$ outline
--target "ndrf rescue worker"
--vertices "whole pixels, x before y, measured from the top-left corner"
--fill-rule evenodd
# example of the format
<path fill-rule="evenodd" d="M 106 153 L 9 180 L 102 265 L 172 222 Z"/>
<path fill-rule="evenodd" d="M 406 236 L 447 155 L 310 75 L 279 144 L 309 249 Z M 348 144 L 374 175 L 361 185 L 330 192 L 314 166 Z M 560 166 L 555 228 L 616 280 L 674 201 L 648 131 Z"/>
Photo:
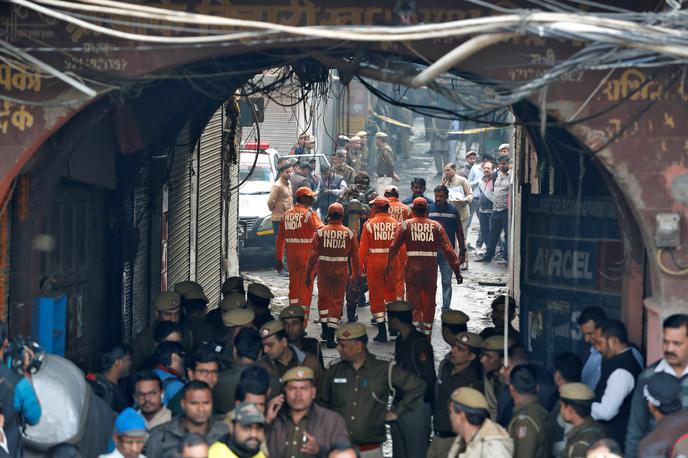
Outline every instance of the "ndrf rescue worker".
<path fill-rule="evenodd" d="M 399 195 L 398 186 L 391 185 L 384 189 L 384 197 L 386 197 L 390 203 L 389 214 L 400 223 L 411 217 L 410 211 L 408 206 L 399 200 Z M 395 277 L 395 284 L 396 296 L 403 298 L 405 294 L 403 269 L 399 269 Z M 405 250 L 403 247 L 399 253 L 398 259 L 401 266 L 405 266 L 406 262 L 406 255 Z"/>
<path fill-rule="evenodd" d="M 414 324 L 420 332 L 431 337 L 435 308 L 435 299 L 437 276 L 437 254 L 440 250 L 445 256 L 455 274 L 459 285 L 463 280 L 460 269 L 460 262 L 449 241 L 446 233 L 440 224 L 427 218 L 428 203 L 423 197 L 414 199 L 412 207 L 413 215 L 411 219 L 402 222 L 389 251 L 386 271 L 391 273 L 398 253 L 403 244 L 406 249 L 407 260 L 405 268 L 406 300 L 414 305 Z"/>
<path fill-rule="evenodd" d="M 404 297 L 397 297 L 395 281 L 401 269 L 401 264 L 396 260 L 391 272 L 387 274 L 385 270 L 389 248 L 396 233 L 399 223 L 388 213 L 389 207 L 389 201 L 384 197 L 376 197 L 371 203 L 374 216 L 366 222 L 362 230 L 360 246 L 360 255 L 361 271 L 367 275 L 371 312 L 378 328 L 378 334 L 373 340 L 381 342 L 387 342 L 387 335 L 385 323 L 385 305 L 395 300 L 400 300 Z"/>
<path fill-rule="evenodd" d="M 359 268 L 358 241 L 356 235 L 353 231 L 342 224 L 344 209 L 340 203 L 333 203 L 328 209 L 329 224 L 317 230 L 313 239 L 310 256 L 307 263 L 306 281 L 307 287 L 312 288 L 313 273 L 317 264 L 318 286 L 319 295 L 318 302 L 318 309 L 321 322 L 327 324 L 323 329 L 328 348 L 335 348 L 334 332 L 339 326 L 347 284 L 357 282 L 359 277 Z"/>
<path fill-rule="evenodd" d="M 324 225 L 311 208 L 315 194 L 309 187 L 301 187 L 296 192 L 297 204 L 285 212 L 280 222 L 275 246 L 276 270 L 280 273 L 284 268 L 282 258 L 286 242 L 286 255 L 289 268 L 289 303 L 303 306 L 306 322 L 309 316 L 312 297 L 312 282 L 306 282 L 306 268 L 313 238 L 315 231 Z"/>

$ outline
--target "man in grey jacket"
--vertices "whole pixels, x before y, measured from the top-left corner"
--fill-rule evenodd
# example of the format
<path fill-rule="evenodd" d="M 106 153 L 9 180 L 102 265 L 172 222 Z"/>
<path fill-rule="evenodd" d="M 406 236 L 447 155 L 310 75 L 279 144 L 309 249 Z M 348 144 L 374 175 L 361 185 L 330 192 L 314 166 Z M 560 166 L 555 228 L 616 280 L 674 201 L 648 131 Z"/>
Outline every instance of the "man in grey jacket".
<path fill-rule="evenodd" d="M 663 323 L 663 350 L 664 358 L 644 370 L 639 376 L 635 386 L 632 400 L 630 417 L 628 423 L 625 444 L 625 457 L 630 458 L 636 458 L 639 443 L 648 432 L 654 428 L 655 422 L 643 394 L 643 390 L 651 376 L 660 372 L 665 372 L 682 380 L 682 400 L 683 408 L 688 408 L 688 314 L 675 314 L 666 318 Z"/>

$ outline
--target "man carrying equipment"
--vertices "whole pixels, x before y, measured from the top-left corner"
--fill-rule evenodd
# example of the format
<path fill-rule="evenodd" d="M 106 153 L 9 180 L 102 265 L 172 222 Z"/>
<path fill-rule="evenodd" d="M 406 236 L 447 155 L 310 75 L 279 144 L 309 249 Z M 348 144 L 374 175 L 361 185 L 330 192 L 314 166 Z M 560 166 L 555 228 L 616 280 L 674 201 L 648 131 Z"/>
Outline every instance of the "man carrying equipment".
<path fill-rule="evenodd" d="M 311 249 L 310 247 L 315 231 L 324 225 L 311 208 L 315 194 L 309 187 L 301 187 L 296 192 L 297 204 L 285 212 L 279 225 L 275 248 L 276 270 L 280 273 L 284 268 L 282 258 L 286 242 L 286 255 L 289 268 L 289 305 L 297 304 L 303 307 L 306 320 L 309 315 L 312 298 L 312 282 L 306 282 L 306 266 Z"/>
<path fill-rule="evenodd" d="M 328 348 L 335 348 L 334 332 L 339 326 L 348 281 L 353 283 L 358 281 L 359 275 L 358 241 L 356 235 L 353 231 L 342 224 L 344 209 L 340 203 L 333 203 L 328 209 L 329 224 L 317 230 L 313 239 L 310 256 L 307 263 L 306 282 L 307 287 L 312 290 L 312 280 L 314 271 L 317 263 L 318 287 L 319 294 L 318 301 L 318 309 L 321 322 L 326 322 L 327 326 L 323 329 Z"/>
<path fill-rule="evenodd" d="M 423 197 L 414 199 L 412 207 L 413 215 L 411 219 L 402 222 L 390 248 L 385 272 L 391 272 L 402 244 L 406 247 L 407 262 L 405 268 L 405 278 L 407 297 L 407 301 L 414 305 L 414 324 L 420 332 L 430 338 L 434 319 L 437 276 L 437 253 L 442 250 L 457 278 L 457 283 L 461 284 L 463 280 L 460 269 L 460 262 L 449 241 L 446 233 L 440 224 L 427 218 L 428 203 Z"/>

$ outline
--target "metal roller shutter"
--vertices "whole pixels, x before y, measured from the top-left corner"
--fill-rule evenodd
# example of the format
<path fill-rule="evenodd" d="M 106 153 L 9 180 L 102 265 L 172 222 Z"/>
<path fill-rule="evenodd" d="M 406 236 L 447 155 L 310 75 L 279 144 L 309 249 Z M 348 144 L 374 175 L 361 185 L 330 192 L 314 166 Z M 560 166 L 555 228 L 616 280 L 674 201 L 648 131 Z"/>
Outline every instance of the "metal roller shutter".
<path fill-rule="evenodd" d="M 277 149 L 281 155 L 285 155 L 289 154 L 292 147 L 296 142 L 298 136 L 306 126 L 304 121 L 299 125 L 296 107 L 284 107 L 271 100 L 266 98 L 265 105 L 264 123 L 260 123 L 261 142 L 268 142 L 270 146 Z M 275 99 L 284 104 L 293 103 L 292 98 L 280 97 L 276 95 Z M 251 138 L 245 138 L 244 141 L 253 140 L 256 134 L 254 132 Z M 252 132 L 252 129 L 245 129 L 244 135 L 248 132 Z"/>
<path fill-rule="evenodd" d="M 196 281 L 203 287 L 211 306 L 219 303 L 222 278 L 222 214 L 222 185 L 223 181 L 222 148 L 224 113 L 223 107 L 220 107 L 206 126 L 199 142 L 198 153 L 199 166 L 198 187 L 196 262 Z"/>
<path fill-rule="evenodd" d="M 168 206 L 167 286 L 169 290 L 178 282 L 189 279 L 190 271 L 190 241 L 191 209 L 190 205 L 191 195 L 191 155 L 194 149 L 194 144 L 192 143 L 190 125 L 187 123 L 180 133 L 176 143 L 173 162 L 168 181 Z"/>
<path fill-rule="evenodd" d="M 147 166 L 140 174 L 133 196 L 134 219 L 133 223 L 138 233 L 138 244 L 135 258 L 133 262 L 132 303 L 132 318 L 131 335 L 135 336 L 147 326 L 149 313 L 150 261 L 150 230 L 151 226 L 150 195 L 148 183 L 149 173 Z"/>

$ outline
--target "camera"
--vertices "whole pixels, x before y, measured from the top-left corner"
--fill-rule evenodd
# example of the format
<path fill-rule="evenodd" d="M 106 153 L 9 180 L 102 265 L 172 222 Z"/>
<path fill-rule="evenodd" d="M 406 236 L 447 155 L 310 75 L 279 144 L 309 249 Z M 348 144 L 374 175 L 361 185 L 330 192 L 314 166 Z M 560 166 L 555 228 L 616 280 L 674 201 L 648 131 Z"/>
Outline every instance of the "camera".
<path fill-rule="evenodd" d="M 25 370 L 31 374 L 35 374 L 42 366 L 45 360 L 46 353 L 39 343 L 30 338 L 24 338 L 22 335 L 17 337 L 8 339 L 8 346 L 5 352 L 5 359 L 9 368 L 23 375 Z M 24 369 L 24 362 L 27 352 L 29 355 L 29 364 Z"/>

